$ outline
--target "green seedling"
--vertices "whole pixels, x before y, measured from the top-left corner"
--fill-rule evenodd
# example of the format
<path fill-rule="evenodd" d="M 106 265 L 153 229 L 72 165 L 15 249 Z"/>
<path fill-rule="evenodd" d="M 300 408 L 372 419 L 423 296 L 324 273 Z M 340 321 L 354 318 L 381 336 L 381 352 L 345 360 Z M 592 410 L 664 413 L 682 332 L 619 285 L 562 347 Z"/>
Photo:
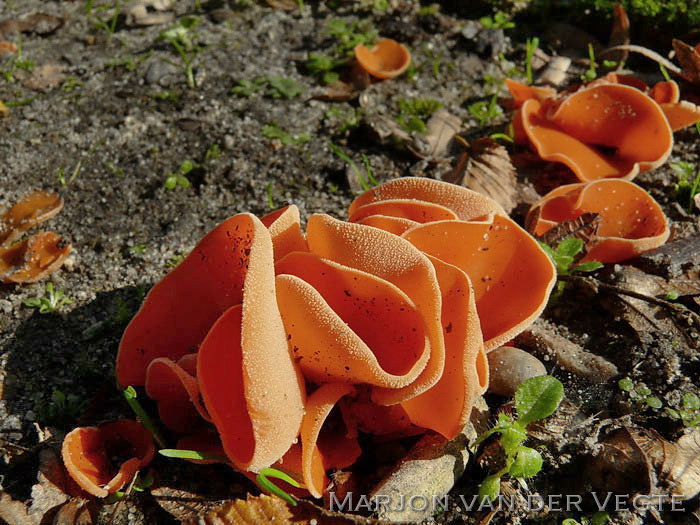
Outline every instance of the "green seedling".
<path fill-rule="evenodd" d="M 192 171 L 197 166 L 191 161 L 188 160 L 181 163 L 178 173 L 169 173 L 163 185 L 170 190 L 180 187 L 184 189 L 188 188 L 192 185 L 186 175 Z"/>
<path fill-rule="evenodd" d="M 53 313 L 55 312 L 63 306 L 73 303 L 72 299 L 66 296 L 64 291 L 55 289 L 53 283 L 47 282 L 45 286 L 46 296 L 30 298 L 23 301 L 25 307 L 38 309 L 40 314 Z"/>
<path fill-rule="evenodd" d="M 515 28 L 515 24 L 509 18 L 507 14 L 501 11 L 497 11 L 493 16 L 486 16 L 479 19 L 479 21 L 483 27 L 493 29 L 511 29 Z"/>
<path fill-rule="evenodd" d="M 69 421 L 73 421 L 77 419 L 83 409 L 85 402 L 80 396 L 70 393 L 66 395 L 61 390 L 53 390 L 50 401 L 44 405 L 39 409 L 40 419 L 48 423 L 53 423 L 61 425 Z"/>
<path fill-rule="evenodd" d="M 185 255 L 179 254 L 175 254 L 167 259 L 166 263 L 166 267 L 169 268 L 174 268 L 178 266 L 185 258 Z"/>
<path fill-rule="evenodd" d="M 196 43 L 196 35 L 194 30 L 202 20 L 197 17 L 183 17 L 178 24 L 165 31 L 161 32 L 157 41 L 165 41 L 169 42 L 181 58 L 182 64 L 175 63 L 170 60 L 166 61 L 179 69 L 185 74 L 188 86 L 192 88 L 196 87 L 193 68 L 193 63 L 197 55 L 203 48 Z"/>
<path fill-rule="evenodd" d="M 674 185 L 674 189 L 680 199 L 687 199 L 687 212 L 691 213 L 695 207 L 695 197 L 700 191 L 700 170 L 696 171 L 696 165 L 688 162 L 681 161 L 676 163 L 671 163 L 670 166 L 676 173 L 678 177 L 678 182 Z"/>
<path fill-rule="evenodd" d="M 128 386 L 123 390 L 123 394 L 129 406 L 145 428 L 150 432 L 154 439 L 162 449 L 166 447 L 166 442 L 156 422 L 152 419 L 141 405 L 137 398 L 137 393 L 133 386 Z"/>
<path fill-rule="evenodd" d="M 656 410 L 662 408 L 663 404 L 660 398 L 651 395 L 652 391 L 644 385 L 636 384 L 629 378 L 624 378 L 618 381 L 618 385 L 621 390 L 628 393 L 630 399 L 640 404 L 644 404 Z"/>
<path fill-rule="evenodd" d="M 478 121 L 480 126 L 484 126 L 488 125 L 503 114 L 503 110 L 498 104 L 498 95 L 494 94 L 488 101 L 481 101 L 470 104 L 467 108 L 470 114 Z"/>
<path fill-rule="evenodd" d="M 124 175 L 124 170 L 121 168 L 116 167 L 116 165 L 112 162 L 110 161 L 106 163 L 106 166 L 115 177 L 122 178 Z"/>
<path fill-rule="evenodd" d="M 182 94 L 178 91 L 166 90 L 152 93 L 151 92 L 148 96 L 153 99 L 156 100 L 175 102 L 180 99 L 181 95 Z"/>
<path fill-rule="evenodd" d="M 23 55 L 22 38 L 20 33 L 17 38 L 17 49 L 16 53 L 10 56 L 3 64 L 1 72 L 7 83 L 15 81 L 13 73 L 15 69 L 22 69 L 26 71 L 30 71 L 34 68 L 36 64 L 34 61 L 24 58 Z"/>
<path fill-rule="evenodd" d="M 262 127 L 262 133 L 264 137 L 272 139 L 278 139 L 282 145 L 289 145 L 298 146 L 309 141 L 311 136 L 307 133 L 293 134 L 279 127 L 277 123 L 273 122 Z"/>
<path fill-rule="evenodd" d="M 319 77 L 324 84 L 330 84 L 339 80 L 339 74 L 336 70 L 341 67 L 345 66 L 348 62 L 348 58 L 336 58 L 315 53 L 309 53 L 305 65 L 306 70 L 313 75 Z"/>
<path fill-rule="evenodd" d="M 266 190 L 268 209 L 272 210 L 275 208 L 273 196 L 273 185 L 272 183 L 268 183 Z"/>
<path fill-rule="evenodd" d="M 335 54 L 340 57 L 349 57 L 353 55 L 355 47 L 360 44 L 367 46 L 371 45 L 378 39 L 379 35 L 377 30 L 369 19 L 363 19 L 352 22 L 348 22 L 342 19 L 332 19 L 327 23 L 326 32 L 329 36 L 335 38 L 336 42 Z"/>
<path fill-rule="evenodd" d="M 280 99 L 290 99 L 303 94 L 304 90 L 292 79 L 279 76 L 272 76 L 267 78 L 268 85 L 268 89 L 266 93 L 268 97 Z"/>
<path fill-rule="evenodd" d="M 526 60 L 525 58 L 526 74 L 528 84 L 533 84 L 533 78 L 532 61 L 535 53 L 539 46 L 539 38 L 537 37 L 527 38 L 526 45 Z"/>
<path fill-rule="evenodd" d="M 433 113 L 442 107 L 442 102 L 428 98 L 424 99 L 416 98 L 409 99 L 400 97 L 397 101 L 399 112 L 395 119 L 398 124 L 408 133 L 416 132 L 423 133 L 427 131 L 427 127 L 426 122 Z"/>
<path fill-rule="evenodd" d="M 115 33 L 119 16 L 123 2 L 120 0 L 112 4 L 108 4 L 96 6 L 94 4 L 94 0 L 87 0 L 86 5 L 86 12 L 89 23 L 95 28 L 103 30 L 108 36 L 108 40 L 109 42 Z M 95 16 L 92 10 L 106 13 L 111 10 L 111 16 L 103 19 L 99 16 Z"/>
<path fill-rule="evenodd" d="M 564 519 L 561 523 L 561 525 L 606 525 L 610 521 L 610 517 L 608 513 L 603 511 L 600 511 L 593 514 L 591 518 L 582 518 L 580 522 L 575 519 L 571 518 Z"/>
<path fill-rule="evenodd" d="M 592 44 L 588 43 L 589 67 L 580 77 L 583 82 L 589 82 L 593 80 L 597 77 L 597 69 L 598 65 L 596 61 L 594 48 L 593 48 Z"/>
<path fill-rule="evenodd" d="M 700 426 L 700 397 L 691 392 L 686 392 L 681 399 L 681 405 L 678 409 L 668 408 L 665 409 L 666 414 L 673 419 L 682 421 L 683 425 L 688 428 L 696 427 Z"/>
<path fill-rule="evenodd" d="M 369 10 L 377 14 L 382 14 L 388 11 L 390 4 L 388 0 L 361 0 L 360 8 Z"/>
<path fill-rule="evenodd" d="M 271 477 L 279 479 L 295 487 L 300 488 L 303 486 L 289 475 L 282 471 L 271 467 L 261 469 L 256 477 L 256 481 L 262 489 L 281 498 L 293 506 L 297 506 L 297 501 L 295 497 L 289 494 L 269 480 L 268 477 Z"/>
<path fill-rule="evenodd" d="M 591 272 L 599 269 L 603 267 L 602 263 L 598 261 L 589 261 L 574 265 L 574 261 L 577 255 L 580 254 L 584 247 L 584 241 L 578 238 L 571 237 L 561 240 L 555 249 L 543 242 L 539 242 L 540 247 L 545 251 L 555 265 L 558 276 L 568 276 L 575 272 Z M 565 281 L 560 280 L 557 284 L 557 294 L 560 294 L 564 289 L 566 285 Z"/>
<path fill-rule="evenodd" d="M 26 99 L 22 99 L 17 101 L 8 102 L 4 103 L 7 108 L 18 107 L 25 106 L 31 104 L 35 100 L 40 97 L 46 96 L 42 93 L 35 95 Z"/>
<path fill-rule="evenodd" d="M 170 449 L 164 448 L 158 451 L 163 456 L 172 458 L 194 460 L 210 460 L 228 463 L 229 461 L 225 455 L 202 452 L 193 450 L 175 449 Z"/>
<path fill-rule="evenodd" d="M 123 499 L 130 492 L 143 492 L 152 487 L 155 480 L 154 476 L 149 473 L 141 479 L 140 472 L 137 472 L 133 481 L 126 491 L 117 491 L 108 495 L 104 500 L 106 504 L 111 504 Z"/>
<path fill-rule="evenodd" d="M 75 89 L 75 88 L 83 85 L 83 82 L 76 77 L 68 76 L 65 80 L 61 86 L 61 90 L 65 93 L 72 93 Z"/>
<path fill-rule="evenodd" d="M 263 77 L 259 77 L 254 80 L 243 79 L 238 81 L 234 87 L 230 91 L 231 94 L 247 98 L 262 90 L 266 83 L 266 79 Z"/>
<path fill-rule="evenodd" d="M 62 186 L 66 187 L 70 185 L 77 177 L 81 169 L 82 165 L 82 158 L 76 165 L 72 173 L 67 177 L 64 175 L 65 167 L 61 166 L 58 171 L 56 179 Z"/>
<path fill-rule="evenodd" d="M 557 409 L 564 396 L 563 383 L 551 376 L 546 375 L 528 379 L 517 390 L 515 396 L 515 408 L 518 416 L 514 419 L 505 413 L 499 413 L 496 425 L 478 438 L 475 444 L 479 444 L 494 434 L 499 434 L 499 444 L 505 456 L 504 465 L 499 471 L 486 477 L 479 487 L 479 497 L 494 500 L 500 492 L 500 481 L 503 476 L 508 475 L 514 478 L 528 478 L 539 474 L 543 464 L 542 457 L 538 450 L 522 445 L 528 439 L 527 424 L 548 417 Z"/>
<path fill-rule="evenodd" d="M 357 176 L 363 190 L 366 191 L 379 184 L 374 177 L 368 159 L 365 154 L 361 154 L 365 169 L 364 173 L 360 168 L 344 151 L 334 144 L 329 142 L 329 146 L 333 152 L 350 166 Z"/>
<path fill-rule="evenodd" d="M 150 50 L 140 55 L 128 55 L 118 56 L 110 60 L 107 64 L 111 67 L 124 67 L 126 70 L 131 71 L 135 70 L 140 64 L 151 56 L 154 51 Z"/>
<path fill-rule="evenodd" d="M 218 159 L 221 154 L 221 150 L 219 144 L 215 143 L 208 147 L 205 153 L 205 162 L 209 162 L 209 161 Z"/>
<path fill-rule="evenodd" d="M 326 111 L 325 116 L 329 119 L 339 122 L 335 132 L 342 135 L 359 126 L 362 120 L 363 110 L 351 107 L 346 110 L 338 107 L 334 107 Z"/>
<path fill-rule="evenodd" d="M 148 250 L 148 246 L 145 244 L 138 244 L 140 245 L 135 245 L 128 248 L 131 253 L 139 255 L 143 254 Z"/>

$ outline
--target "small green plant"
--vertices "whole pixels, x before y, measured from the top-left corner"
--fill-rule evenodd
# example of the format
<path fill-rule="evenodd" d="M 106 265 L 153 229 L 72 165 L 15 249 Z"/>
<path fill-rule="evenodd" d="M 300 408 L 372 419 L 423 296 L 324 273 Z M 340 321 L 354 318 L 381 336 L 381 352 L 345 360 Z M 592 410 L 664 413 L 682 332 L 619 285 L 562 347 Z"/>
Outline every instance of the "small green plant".
<path fill-rule="evenodd" d="M 361 109 L 351 107 L 346 110 L 338 107 L 334 107 L 325 112 L 325 116 L 329 119 L 338 122 L 336 130 L 337 133 L 342 135 L 355 128 L 361 124 L 363 112 Z"/>
<path fill-rule="evenodd" d="M 305 65 L 306 70 L 313 75 L 318 77 L 324 84 L 330 84 L 339 80 L 339 74 L 336 70 L 341 67 L 347 65 L 349 59 L 345 58 L 336 58 L 315 53 L 309 53 L 306 60 Z"/>
<path fill-rule="evenodd" d="M 123 2 L 120 0 L 114 3 L 105 4 L 96 6 L 94 0 L 87 0 L 86 5 L 86 12 L 88 21 L 92 26 L 105 32 L 108 36 L 108 42 L 112 38 L 115 33 L 119 16 Z M 94 13 L 98 11 L 110 15 L 106 18 L 102 18 Z"/>
<path fill-rule="evenodd" d="M 267 78 L 268 88 L 266 95 L 272 98 L 282 99 L 290 99 L 303 94 L 304 90 L 292 79 L 279 76 L 272 76 Z"/>
<path fill-rule="evenodd" d="M 681 399 L 681 405 L 678 409 L 668 408 L 665 409 L 666 414 L 673 419 L 682 421 L 683 425 L 688 428 L 700 426 L 700 397 L 691 392 L 686 392 Z"/>
<path fill-rule="evenodd" d="M 214 143 L 208 147 L 205 153 L 205 162 L 209 162 L 209 161 L 218 159 L 221 154 L 221 149 L 218 143 Z"/>
<path fill-rule="evenodd" d="M 527 424 L 548 417 L 557 409 L 564 396 L 563 383 L 551 376 L 545 375 L 529 379 L 522 384 L 515 393 L 515 407 L 517 414 L 516 419 L 504 413 L 499 413 L 496 425 L 478 438 L 475 444 L 479 444 L 494 434 L 499 434 L 499 444 L 505 456 L 504 464 L 500 470 L 486 477 L 479 487 L 479 497 L 494 500 L 500 492 L 500 481 L 503 476 L 508 475 L 514 478 L 529 478 L 539 473 L 544 463 L 540 452 L 522 444 L 528 439 Z"/>
<path fill-rule="evenodd" d="M 167 62 L 181 70 L 185 74 L 188 86 L 192 88 L 196 87 L 193 68 L 193 63 L 197 55 L 204 48 L 197 44 L 195 29 L 202 20 L 198 17 L 183 17 L 178 24 L 165 31 L 161 32 L 157 41 L 165 41 L 169 42 L 181 58 L 182 64 L 178 64 L 168 60 Z"/>
<path fill-rule="evenodd" d="M 578 238 L 570 237 L 559 242 L 555 249 L 545 243 L 539 242 L 540 246 L 547 254 L 555 265 L 558 276 L 568 276 L 575 272 L 592 272 L 604 266 L 600 261 L 589 261 L 574 265 L 574 261 L 576 257 L 584 249 L 584 241 Z M 565 287 L 566 283 L 560 280 L 557 284 L 557 293 L 561 293 Z"/>
<path fill-rule="evenodd" d="M 433 113 L 442 107 L 442 103 L 434 99 L 427 98 L 423 99 L 419 98 L 415 98 L 409 99 L 400 97 L 397 101 L 399 113 L 395 118 L 396 122 L 408 133 L 414 132 L 423 133 L 427 131 L 427 127 L 426 122 Z"/>
<path fill-rule="evenodd" d="M 110 60 L 107 64 L 111 67 L 124 67 L 126 70 L 131 71 L 135 70 L 140 64 L 151 56 L 154 51 L 150 50 L 140 55 L 126 55 L 118 56 Z"/>
<path fill-rule="evenodd" d="M 597 71 L 598 65 L 596 61 L 595 52 L 592 44 L 588 43 L 589 67 L 580 77 L 583 82 L 589 82 L 593 80 L 597 77 Z"/>
<path fill-rule="evenodd" d="M 64 173 L 65 167 L 61 166 L 58 171 L 56 178 L 61 185 L 65 187 L 69 186 L 77 177 L 81 169 L 82 165 L 82 158 L 76 165 L 72 173 L 67 177 Z"/>
<path fill-rule="evenodd" d="M 628 393 L 630 399 L 640 404 L 643 404 L 655 410 L 662 408 L 663 404 L 660 398 L 652 395 L 652 391 L 646 386 L 642 384 L 636 384 L 628 377 L 618 380 L 618 385 L 621 390 Z"/>
<path fill-rule="evenodd" d="M 293 134 L 283 129 L 275 122 L 270 124 L 264 125 L 262 129 L 262 133 L 264 137 L 272 139 L 278 139 L 282 145 L 289 145 L 298 146 L 309 141 L 311 136 L 307 133 L 303 133 Z"/>
<path fill-rule="evenodd" d="M 110 161 L 106 163 L 106 167 L 109 169 L 112 174 L 118 178 L 122 178 L 124 175 L 124 171 L 122 168 L 118 168 L 112 161 Z"/>
<path fill-rule="evenodd" d="M 52 393 L 50 401 L 39 409 L 39 419 L 47 423 L 64 424 L 68 421 L 73 421 L 78 418 L 85 404 L 78 395 L 70 393 L 66 394 L 60 390 L 55 389 Z"/>
<path fill-rule="evenodd" d="M 678 182 L 674 185 L 674 189 L 681 201 L 686 199 L 688 213 L 691 213 L 695 207 L 695 197 L 700 191 L 700 170 L 696 171 L 696 165 L 688 162 L 680 161 L 675 163 L 671 163 L 670 166 L 676 173 L 678 177 Z"/>
<path fill-rule="evenodd" d="M 582 518 L 580 522 L 575 519 L 571 518 L 564 519 L 560 525 L 606 525 L 610 521 L 610 517 L 608 513 L 603 511 L 600 511 L 593 514 L 591 518 Z"/>
<path fill-rule="evenodd" d="M 274 200 L 273 195 L 273 183 L 268 183 L 266 190 L 268 208 L 271 210 L 275 208 Z"/>
<path fill-rule="evenodd" d="M 537 37 L 527 38 L 526 45 L 526 60 L 525 58 L 526 74 L 528 84 L 533 84 L 533 78 L 532 61 L 535 53 L 539 46 L 539 38 Z"/>
<path fill-rule="evenodd" d="M 197 167 L 192 161 L 187 160 L 187 161 L 182 162 L 177 173 L 169 173 L 163 185 L 170 190 L 180 187 L 184 189 L 188 188 L 192 185 L 190 181 L 187 177 L 187 174 Z"/>
<path fill-rule="evenodd" d="M 367 191 L 378 184 L 377 180 L 374 178 L 369 161 L 365 154 L 361 154 L 365 169 L 364 173 L 360 168 L 344 151 L 334 144 L 329 142 L 329 146 L 334 153 L 351 167 L 356 174 L 363 190 Z"/>
<path fill-rule="evenodd" d="M 174 268 L 178 266 L 185 258 L 185 255 L 179 254 L 175 254 L 167 259 L 166 263 L 166 267 L 169 268 Z"/>
<path fill-rule="evenodd" d="M 61 86 L 61 90 L 65 93 L 72 93 L 75 89 L 75 88 L 83 85 L 83 82 L 78 79 L 78 78 L 71 76 L 66 77 L 66 78 Z"/>
<path fill-rule="evenodd" d="M 23 51 L 21 33 L 17 36 L 17 49 L 16 53 L 10 56 L 3 64 L 1 72 L 6 82 L 14 82 L 14 69 L 22 69 L 26 71 L 30 71 L 34 68 L 36 64 L 34 61 L 24 58 Z"/>
<path fill-rule="evenodd" d="M 171 102 L 175 102 L 180 99 L 181 95 L 180 91 L 168 90 L 165 90 L 157 92 L 151 93 L 148 95 L 151 99 Z"/>
<path fill-rule="evenodd" d="M 145 244 L 137 244 L 139 245 L 135 245 L 128 248 L 130 252 L 134 254 L 141 255 L 145 253 L 148 249 L 148 246 Z"/>
<path fill-rule="evenodd" d="M 35 297 L 24 300 L 23 304 L 25 307 L 38 309 L 40 314 L 52 313 L 55 312 L 63 306 L 73 303 L 72 299 L 66 296 L 64 291 L 55 289 L 53 283 L 47 282 L 45 286 L 46 295 L 39 297 Z"/>
<path fill-rule="evenodd" d="M 336 42 L 335 55 L 342 57 L 348 57 L 353 55 L 355 47 L 360 44 L 367 46 L 371 45 L 378 39 L 379 35 L 377 30 L 369 19 L 363 19 L 351 22 L 341 19 L 332 19 L 327 23 L 326 32 L 329 36 L 335 38 Z"/>
<path fill-rule="evenodd" d="M 467 109 L 472 116 L 478 120 L 480 126 L 484 126 L 488 125 L 497 118 L 503 114 L 503 110 L 498 104 L 498 95 L 494 93 L 488 101 L 481 101 L 470 104 Z"/>
<path fill-rule="evenodd" d="M 263 77 L 259 77 L 253 80 L 245 79 L 240 79 L 232 89 L 231 87 L 230 93 L 237 96 L 247 98 L 263 89 L 266 83 L 266 79 Z"/>
<path fill-rule="evenodd" d="M 122 392 L 127 403 L 145 428 L 150 432 L 154 439 L 162 449 L 166 447 L 166 442 L 157 424 L 147 413 L 138 400 L 137 392 L 133 386 L 127 386 Z"/>
<path fill-rule="evenodd" d="M 507 14 L 501 11 L 497 11 L 493 16 L 486 16 L 479 19 L 479 21 L 483 27 L 493 29 L 511 29 L 515 28 L 515 23 L 510 20 Z"/>

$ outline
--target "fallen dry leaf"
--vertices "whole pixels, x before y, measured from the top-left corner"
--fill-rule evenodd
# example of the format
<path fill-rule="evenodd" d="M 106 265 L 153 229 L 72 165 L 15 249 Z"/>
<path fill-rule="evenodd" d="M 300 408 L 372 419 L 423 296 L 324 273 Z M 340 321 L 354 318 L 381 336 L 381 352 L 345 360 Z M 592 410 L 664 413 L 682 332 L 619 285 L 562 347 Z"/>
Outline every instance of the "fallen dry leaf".
<path fill-rule="evenodd" d="M 420 158 L 433 157 L 439 157 L 445 154 L 449 143 L 453 138 L 461 129 L 461 120 L 443 108 L 440 108 L 430 117 L 427 123 L 427 132 L 414 135 L 413 142 L 408 147 L 414 154 Z"/>
<path fill-rule="evenodd" d="M 66 78 L 64 73 L 65 67 L 58 64 L 44 64 L 33 69 L 29 78 L 25 83 L 26 87 L 35 91 L 48 92 L 61 86 Z"/>
<path fill-rule="evenodd" d="M 97 521 L 93 515 L 96 513 L 89 501 L 83 499 L 79 500 L 71 501 L 61 507 L 53 518 L 52 525 L 91 525 Z"/>
<path fill-rule="evenodd" d="M 693 47 L 678 39 L 674 39 L 672 42 L 676 57 L 682 69 L 681 75 L 689 82 L 696 84 L 700 84 L 700 53 Z"/>
<path fill-rule="evenodd" d="M 601 221 L 597 213 L 585 213 L 576 219 L 564 221 L 558 224 L 539 237 L 538 240 L 552 246 L 556 246 L 558 243 L 567 238 L 577 238 L 583 241 L 584 245 L 588 244 L 597 233 Z M 538 213 L 528 217 L 528 224 L 525 229 L 530 227 L 530 222 L 536 222 L 538 218 Z M 586 253 L 579 253 L 581 258 Z"/>
<path fill-rule="evenodd" d="M 0 522 L 7 523 L 10 525 L 38 525 L 38 520 L 28 514 L 26 505 L 23 502 L 15 500 L 8 494 L 0 489 Z"/>
<path fill-rule="evenodd" d="M 9 35 L 13 33 L 24 33 L 33 32 L 39 35 L 47 35 L 52 33 L 63 25 L 64 19 L 43 13 L 35 13 L 22 20 L 8 19 L 3 21 L 0 25 L 0 35 Z"/>

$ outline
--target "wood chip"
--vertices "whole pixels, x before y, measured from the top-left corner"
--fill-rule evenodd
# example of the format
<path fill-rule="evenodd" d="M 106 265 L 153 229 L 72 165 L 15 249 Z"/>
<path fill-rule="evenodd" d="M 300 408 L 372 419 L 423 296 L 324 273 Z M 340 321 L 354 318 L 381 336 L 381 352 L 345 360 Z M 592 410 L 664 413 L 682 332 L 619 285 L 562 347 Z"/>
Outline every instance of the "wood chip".
<path fill-rule="evenodd" d="M 460 119 L 443 108 L 440 108 L 431 116 L 427 123 L 427 132 L 414 135 L 412 143 L 408 147 L 414 154 L 420 158 L 434 157 L 440 157 L 444 155 L 450 142 L 456 134 L 460 131 L 462 123 Z"/>
<path fill-rule="evenodd" d="M 684 277 L 690 279 L 696 279 L 700 277 L 700 233 L 692 236 L 665 244 L 655 250 L 643 254 L 635 261 L 635 265 L 647 271 L 666 277 Z"/>

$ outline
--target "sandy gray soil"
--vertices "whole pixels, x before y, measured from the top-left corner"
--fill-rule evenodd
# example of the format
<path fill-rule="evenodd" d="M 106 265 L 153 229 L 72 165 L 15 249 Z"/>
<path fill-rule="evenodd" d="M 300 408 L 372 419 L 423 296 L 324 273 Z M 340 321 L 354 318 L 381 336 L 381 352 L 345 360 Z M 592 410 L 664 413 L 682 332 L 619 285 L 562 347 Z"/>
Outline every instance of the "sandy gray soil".
<path fill-rule="evenodd" d="M 230 215 L 246 211 L 261 214 L 289 202 L 298 205 L 304 216 L 321 211 L 343 218 L 354 193 L 347 180 L 345 164 L 329 150 L 329 141 L 339 144 L 358 162 L 364 152 L 379 182 L 427 167 L 399 144 L 376 141 L 366 125 L 344 132 L 338 115 L 358 108 L 358 100 L 329 102 L 315 98 L 325 87 L 302 67 L 308 52 L 322 52 L 334 44 L 324 31 L 329 19 L 371 19 L 381 35 L 401 40 L 413 50 L 416 75 L 372 85 L 367 92 L 372 114 L 393 115 L 399 97 L 435 98 L 463 121 L 467 136 L 477 137 L 505 127 L 507 114 L 482 127 L 466 108 L 493 88 L 484 78 L 503 78 L 515 66 L 522 68 L 523 48 L 510 43 L 500 30 L 481 36 L 484 46 L 461 32 L 470 15 L 445 9 L 439 16 L 419 12 L 416 2 L 391 2 L 388 11 L 373 11 L 345 1 L 336 9 L 311 1 L 301 10 L 285 11 L 254 2 L 209 2 L 199 11 L 193 1 L 176 1 L 175 17 L 196 16 L 201 21 L 192 34 L 202 48 L 194 58 L 195 87 L 189 87 L 172 47 L 157 38 L 170 24 L 128 28 L 120 17 L 113 36 L 95 24 L 94 16 L 109 21 L 111 11 L 95 11 L 90 21 L 83 1 L 7 1 L 0 4 L 0 20 L 27 20 L 34 12 L 54 16 L 22 31 L 8 23 L 0 26 L 0 40 L 21 41 L 22 68 L 8 55 L 0 56 L 0 99 L 10 106 L 8 115 L 0 119 L 0 210 L 34 189 L 53 189 L 65 199 L 65 209 L 45 227 L 68 237 L 74 248 L 68 264 L 49 279 L 73 301 L 48 315 L 23 306 L 25 299 L 43 295 L 45 282 L 24 286 L 0 285 L 0 448 L 6 455 L 0 467 L 3 488 L 18 500 L 28 500 L 35 479 L 40 429 L 50 429 L 49 444 L 56 444 L 69 429 L 129 413 L 114 384 L 113 365 L 119 338 L 146 291 L 212 227 Z M 565 336 L 616 364 L 622 375 L 644 382 L 670 406 L 681 391 L 695 390 L 699 374 L 697 350 L 684 342 L 679 352 L 672 340 L 651 329 L 645 338 L 590 297 L 582 309 L 576 298 L 591 292 L 575 289 L 546 315 Z M 547 362 L 549 371 L 564 381 L 567 395 L 576 405 L 579 423 L 596 414 L 601 418 L 633 417 L 636 423 L 658 428 L 669 438 L 677 437 L 682 427 L 662 416 L 629 404 L 613 380 L 600 385 Z M 577 440 L 550 442 L 549 466 L 540 482 L 542 491 L 577 473 L 594 448 L 583 439 L 598 434 L 586 423 Z M 699 231 L 698 215 L 688 215 L 677 203 L 672 170 L 667 166 L 636 180 L 652 192 L 676 224 L 676 238 L 690 237 Z M 246 97 L 230 93 L 239 81 L 276 76 L 292 79 L 303 92 L 289 99 L 268 96 L 265 89 Z M 696 162 L 700 149 L 694 127 L 678 133 L 672 161 Z M 308 134 L 309 140 L 297 146 L 263 136 L 263 126 L 274 123 L 293 134 Z M 189 188 L 166 189 L 165 179 L 186 161 L 194 162 Z M 171 518 L 152 503 L 144 503 L 149 523 L 168 522 Z M 484 473 L 472 469 L 459 488 L 470 492 Z M 506 61 L 492 57 L 492 50 L 505 53 Z M 443 519 L 466 519 L 454 512 Z M 133 521 L 141 510 L 132 510 Z"/>

